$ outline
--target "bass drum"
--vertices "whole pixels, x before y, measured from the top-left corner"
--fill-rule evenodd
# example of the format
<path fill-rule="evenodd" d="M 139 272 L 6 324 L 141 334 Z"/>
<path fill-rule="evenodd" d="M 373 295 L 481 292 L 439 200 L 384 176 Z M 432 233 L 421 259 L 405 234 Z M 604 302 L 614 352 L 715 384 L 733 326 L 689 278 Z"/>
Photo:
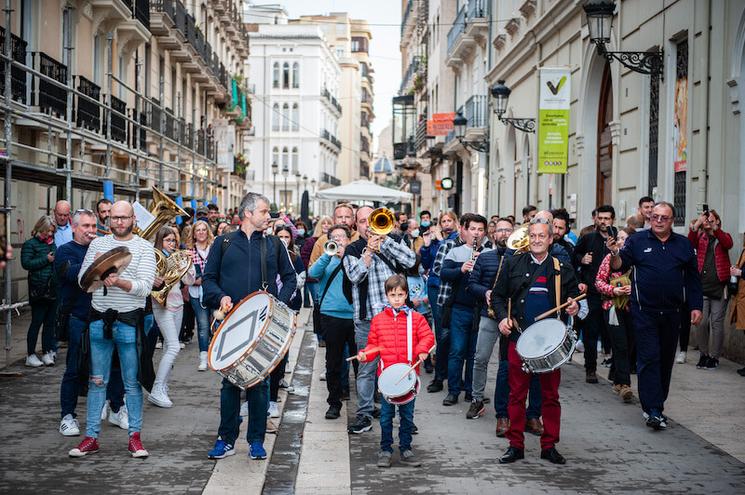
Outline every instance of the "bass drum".
<path fill-rule="evenodd" d="M 215 332 L 208 349 L 208 363 L 209 367 L 238 387 L 248 389 L 264 380 L 281 361 L 288 350 L 296 331 L 296 313 L 266 291 L 258 291 L 251 294 L 238 303 L 225 318 Z"/>
<path fill-rule="evenodd" d="M 534 323 L 521 333 L 516 344 L 516 350 L 523 362 L 522 368 L 525 372 L 534 373 L 546 373 L 556 370 L 570 359 L 574 351 L 577 340 L 575 333 L 572 328 L 557 318 L 548 318 Z"/>

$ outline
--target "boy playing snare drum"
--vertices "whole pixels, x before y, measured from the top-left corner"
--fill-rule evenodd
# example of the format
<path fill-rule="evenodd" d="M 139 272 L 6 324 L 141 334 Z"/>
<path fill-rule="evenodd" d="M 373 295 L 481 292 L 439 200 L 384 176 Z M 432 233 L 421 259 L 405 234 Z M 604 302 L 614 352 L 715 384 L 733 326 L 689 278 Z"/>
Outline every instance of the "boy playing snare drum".
<path fill-rule="evenodd" d="M 405 305 L 408 294 L 408 286 L 406 276 L 396 274 L 387 279 L 384 286 L 388 303 L 385 309 L 372 319 L 366 348 L 360 351 L 357 356 L 361 363 L 380 355 L 379 367 L 377 371 L 378 377 L 389 366 L 399 363 L 412 365 L 416 356 L 419 360 L 414 370 L 419 373 L 419 364 L 427 358 L 434 343 L 434 335 L 425 317 Z M 399 437 L 400 459 L 402 464 L 416 467 L 420 465 L 411 449 L 412 434 L 414 426 L 413 418 L 415 398 L 406 403 L 398 405 L 400 420 Z M 393 450 L 393 420 L 397 406 L 388 401 L 383 390 L 384 398 L 381 407 L 380 423 L 381 427 L 381 449 L 378 455 L 378 467 L 390 467 Z"/>

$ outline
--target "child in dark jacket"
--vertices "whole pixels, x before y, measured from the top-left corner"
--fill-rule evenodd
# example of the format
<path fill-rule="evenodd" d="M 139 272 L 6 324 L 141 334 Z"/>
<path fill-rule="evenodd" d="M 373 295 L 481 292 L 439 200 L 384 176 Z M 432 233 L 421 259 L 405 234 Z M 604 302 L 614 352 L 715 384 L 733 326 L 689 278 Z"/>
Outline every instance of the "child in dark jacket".
<path fill-rule="evenodd" d="M 372 319 L 366 348 L 360 351 L 357 356 L 361 363 L 380 355 L 378 375 L 387 367 L 398 363 L 413 364 L 415 358 L 419 358 L 420 362 L 425 360 L 434 344 L 434 335 L 425 317 L 405 305 L 409 290 L 406 277 L 402 275 L 393 275 L 385 282 L 385 291 L 389 305 Z M 412 434 L 414 427 L 413 417 L 415 398 L 409 402 L 398 406 L 400 418 L 399 438 L 400 458 L 402 464 L 416 467 L 420 465 L 411 449 Z M 378 467 L 390 467 L 393 450 L 393 420 L 397 406 L 384 399 L 381 405 L 380 423 L 381 427 L 381 449 L 378 455 Z M 407 328 L 411 328 L 411 349 L 408 348 Z M 420 372 L 417 366 L 416 373 Z"/>

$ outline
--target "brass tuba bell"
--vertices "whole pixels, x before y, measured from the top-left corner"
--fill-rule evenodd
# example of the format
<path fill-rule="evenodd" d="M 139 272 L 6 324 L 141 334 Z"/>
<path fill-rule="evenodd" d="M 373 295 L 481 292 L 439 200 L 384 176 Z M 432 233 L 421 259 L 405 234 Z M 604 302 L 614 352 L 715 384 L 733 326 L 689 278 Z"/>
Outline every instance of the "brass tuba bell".
<path fill-rule="evenodd" d="M 136 226 L 132 231 L 144 239 L 152 241 L 158 231 L 170 221 L 177 216 L 184 216 L 188 214 L 173 200 L 169 196 L 162 192 L 153 185 L 153 197 L 154 203 L 150 211 L 156 218 L 143 230 Z"/>
<path fill-rule="evenodd" d="M 513 232 L 509 237 L 506 244 L 507 248 L 514 250 L 517 254 L 522 253 L 527 251 L 529 247 L 528 224 L 525 224 L 518 229 Z"/>
<path fill-rule="evenodd" d="M 381 207 L 372 211 L 368 217 L 368 230 L 377 235 L 387 235 L 393 230 L 395 222 L 393 213 L 387 208 Z"/>
<path fill-rule="evenodd" d="M 156 261 L 156 272 L 159 277 L 163 278 L 164 282 L 163 288 L 151 291 L 151 295 L 153 299 L 163 306 L 165 306 L 168 295 L 171 289 L 178 285 L 181 279 L 192 266 L 193 262 L 191 254 L 188 250 L 175 250 L 170 256 L 166 257 L 159 249 L 155 249 Z"/>

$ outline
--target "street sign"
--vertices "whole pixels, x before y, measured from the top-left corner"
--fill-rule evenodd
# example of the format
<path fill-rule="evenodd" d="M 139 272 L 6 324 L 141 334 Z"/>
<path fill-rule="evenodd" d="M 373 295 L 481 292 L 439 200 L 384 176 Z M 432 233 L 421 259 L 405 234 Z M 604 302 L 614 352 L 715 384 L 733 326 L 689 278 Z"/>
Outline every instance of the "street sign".
<path fill-rule="evenodd" d="M 421 181 L 419 180 L 412 180 L 410 181 L 409 182 L 409 192 L 413 194 L 421 194 Z"/>
<path fill-rule="evenodd" d="M 449 190 L 453 188 L 454 183 L 452 178 L 448 177 L 447 177 L 445 178 L 444 178 L 440 181 L 442 190 Z"/>

